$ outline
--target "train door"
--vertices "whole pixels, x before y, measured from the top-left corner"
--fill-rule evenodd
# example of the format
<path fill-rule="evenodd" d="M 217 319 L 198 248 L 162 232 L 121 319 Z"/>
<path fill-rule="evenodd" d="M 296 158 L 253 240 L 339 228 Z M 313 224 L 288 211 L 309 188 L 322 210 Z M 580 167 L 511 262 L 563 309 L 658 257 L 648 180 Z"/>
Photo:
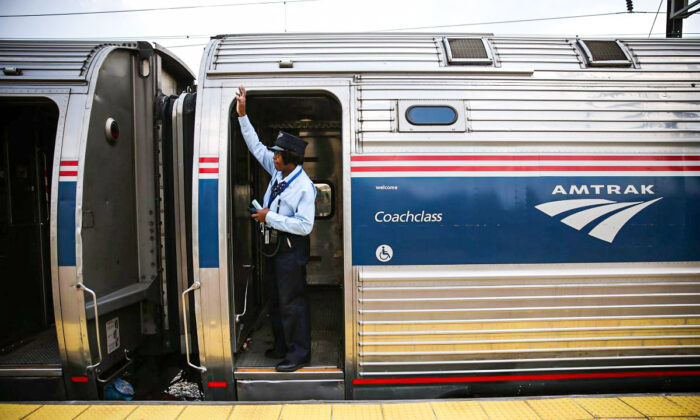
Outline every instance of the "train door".
<path fill-rule="evenodd" d="M 317 188 L 315 224 L 311 236 L 311 255 L 306 272 L 307 293 L 311 310 L 311 333 L 312 345 L 310 366 L 290 374 L 277 373 L 273 367 L 281 361 L 265 357 L 264 351 L 272 346 L 272 334 L 267 314 L 268 291 L 263 275 L 266 259 L 260 251 L 261 239 L 256 225 L 247 209 L 252 199 L 261 201 L 271 177 L 249 153 L 240 133 L 234 108 L 229 116 L 230 126 L 228 197 L 227 207 L 229 280 L 232 292 L 232 346 L 234 354 L 237 399 L 246 400 L 302 399 L 343 399 L 343 254 L 342 181 L 341 105 L 328 94 L 249 94 L 248 114 L 261 140 L 270 146 L 280 130 L 296 135 L 308 142 L 303 167 Z"/>
<path fill-rule="evenodd" d="M 9 98 L 0 100 L 0 271 L 3 282 L 3 291 L 0 295 L 0 366 L 0 399 L 12 399 L 20 396 L 26 399 L 36 396 L 47 399 L 65 399 L 61 377 L 62 373 L 58 339 L 54 323 L 54 311 L 52 295 L 49 223 L 53 158 L 59 115 L 58 107 L 51 100 L 29 98 L 23 99 Z"/>
<path fill-rule="evenodd" d="M 58 212 L 59 276 L 69 278 L 72 274 L 76 281 L 61 290 L 68 371 L 66 382 L 71 398 L 82 399 L 100 399 L 103 385 L 132 367 L 134 360 L 163 353 L 167 347 L 167 306 L 163 248 L 162 159 L 157 133 L 155 105 L 166 75 L 160 66 L 160 58 L 150 50 L 115 49 L 107 56 L 97 74 L 92 96 L 87 99 L 90 105 L 89 120 L 84 128 L 86 138 L 70 157 L 71 148 L 64 147 L 61 159 Z M 187 84 L 187 74 L 181 78 L 170 76 L 173 91 Z"/>

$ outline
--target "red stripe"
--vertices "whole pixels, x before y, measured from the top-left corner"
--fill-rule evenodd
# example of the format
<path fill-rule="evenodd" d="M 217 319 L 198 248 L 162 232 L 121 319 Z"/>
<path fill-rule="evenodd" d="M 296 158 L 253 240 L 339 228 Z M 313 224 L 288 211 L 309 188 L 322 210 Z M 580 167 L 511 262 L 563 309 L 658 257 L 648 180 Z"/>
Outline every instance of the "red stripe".
<path fill-rule="evenodd" d="M 631 372 L 611 372 L 589 373 L 574 373 L 552 374 L 484 376 L 454 377 L 436 377 L 428 378 L 424 377 L 402 378 L 380 378 L 366 379 L 359 378 L 353 379 L 353 385 L 374 385 L 397 384 L 412 384 L 445 383 L 482 382 L 511 381 L 557 380 L 566 379 L 595 379 L 618 378 L 645 377 L 697 376 L 700 375 L 700 370 L 692 370 L 688 371 L 653 371 Z"/>
<path fill-rule="evenodd" d="M 502 171 L 514 171 L 518 172 L 535 171 L 700 171 L 700 166 L 376 166 L 360 167 L 356 166 L 351 168 L 351 172 L 449 172 L 458 171 L 479 172 Z"/>
<path fill-rule="evenodd" d="M 62 176 L 77 176 L 78 174 L 78 172 L 76 171 L 59 171 L 59 175 Z"/>
<path fill-rule="evenodd" d="M 71 379 L 72 382 L 79 383 L 85 383 L 89 382 L 89 378 L 86 376 L 72 376 Z"/>
<path fill-rule="evenodd" d="M 217 157 L 200 157 L 199 162 L 204 163 L 215 163 L 219 162 L 219 158 Z"/>
<path fill-rule="evenodd" d="M 208 387 L 211 388 L 225 388 L 227 385 L 228 384 L 224 381 L 212 381 L 208 382 Z"/>
<path fill-rule="evenodd" d="M 631 156 L 571 156 L 511 155 L 507 156 L 491 155 L 482 156 L 478 155 L 465 155 L 456 156 L 442 155 L 440 156 L 428 155 L 422 156 L 352 156 L 350 161 L 528 161 L 532 160 L 545 161 L 577 161 L 581 160 L 588 161 L 700 161 L 700 156 L 643 156 L 639 155 Z"/>
<path fill-rule="evenodd" d="M 72 160 L 70 161 L 62 161 L 60 162 L 60 166 L 78 166 L 78 161 L 76 160 Z"/>
<path fill-rule="evenodd" d="M 199 171 L 199 173 L 218 173 L 220 169 L 216 168 L 200 168 Z"/>

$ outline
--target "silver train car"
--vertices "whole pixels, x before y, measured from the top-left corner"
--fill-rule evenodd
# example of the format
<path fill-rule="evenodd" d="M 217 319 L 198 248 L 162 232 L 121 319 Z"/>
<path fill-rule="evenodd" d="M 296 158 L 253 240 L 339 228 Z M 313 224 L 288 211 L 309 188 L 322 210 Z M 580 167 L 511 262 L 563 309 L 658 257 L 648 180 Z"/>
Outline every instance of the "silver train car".
<path fill-rule="evenodd" d="M 129 369 L 136 354 L 180 352 L 191 371 L 199 373 L 206 400 L 236 400 L 438 398 L 463 396 L 688 390 L 697 391 L 700 372 L 700 215 L 700 40 L 521 38 L 477 34 L 297 34 L 217 36 L 204 50 L 195 93 L 190 72 L 165 50 L 143 44 L 84 47 L 84 56 L 63 49 L 57 68 L 77 61 L 73 82 L 46 82 L 0 55 L 0 102 L 3 106 L 3 208 L 9 228 L 18 229 L 15 193 L 8 189 L 22 172 L 10 164 L 15 127 L 21 127 L 38 146 L 21 146 L 34 162 L 25 172 L 34 177 L 32 252 L 21 250 L 21 241 L 3 238 L 3 264 L 15 264 L 16 275 L 36 276 L 37 308 L 52 309 L 46 302 L 52 296 L 59 357 L 51 367 L 9 364 L 0 373 L 0 385 L 49 375 L 70 399 L 100 398 L 101 384 Z M 309 142 L 304 167 L 318 191 L 307 282 L 312 311 L 312 366 L 282 374 L 262 355 L 270 341 L 259 239 L 246 207 L 262 197 L 269 178 L 247 151 L 235 115 L 235 92 L 242 83 L 248 90 L 248 113 L 262 141 L 272 142 L 278 129 L 294 133 Z M 1 43 L 19 62 L 44 45 Z M 137 141 L 109 140 L 114 120 Z M 16 308 L 27 289 L 5 294 L 9 307 Z M 41 181 L 38 152 L 47 156 L 49 181 Z M 97 73 L 132 80 L 99 85 Z M 104 59 L 123 55 L 123 67 L 104 66 Z M 57 102 L 53 125 L 41 106 Z M 26 271 L 35 260 L 45 264 L 41 275 Z M 137 86 L 148 87 L 148 96 L 131 95 Z M 5 317 L 31 319 L 14 308 Z M 17 343 L 12 326 L 2 337 Z M 114 148 L 129 143 L 131 148 L 115 155 Z M 49 329 L 52 319 L 46 314 L 41 328 Z"/>
<path fill-rule="evenodd" d="M 194 74 L 169 51 L 145 42 L 0 41 L 0 238 L 0 277 L 5 288 L 0 295 L 1 324 L 0 344 L 0 400 L 83 400 L 100 398 L 103 385 L 132 366 L 134 354 L 149 352 L 156 354 L 172 346 L 179 351 L 179 332 L 176 324 L 168 324 L 166 275 L 162 271 L 165 239 L 161 148 L 162 124 L 157 107 L 170 95 L 179 94 L 194 82 Z"/>
<path fill-rule="evenodd" d="M 190 313 L 196 320 L 198 363 L 206 398 L 223 400 L 431 398 L 459 396 L 682 389 L 698 389 L 700 370 L 700 146 L 700 40 L 525 38 L 451 34 L 286 34 L 215 37 L 205 50 L 199 74 L 194 127 L 192 205 L 193 286 L 183 291 L 195 301 Z M 242 83 L 248 91 L 248 113 L 261 138 L 271 141 L 279 128 L 300 136 L 310 143 L 304 167 L 319 190 L 307 282 L 312 309 L 312 367 L 291 374 L 277 373 L 261 354 L 271 340 L 264 318 L 265 289 L 260 277 L 262 261 L 255 250 L 256 236 L 245 209 L 253 198 L 261 198 L 268 180 L 243 145 L 234 110 L 235 91 Z"/>

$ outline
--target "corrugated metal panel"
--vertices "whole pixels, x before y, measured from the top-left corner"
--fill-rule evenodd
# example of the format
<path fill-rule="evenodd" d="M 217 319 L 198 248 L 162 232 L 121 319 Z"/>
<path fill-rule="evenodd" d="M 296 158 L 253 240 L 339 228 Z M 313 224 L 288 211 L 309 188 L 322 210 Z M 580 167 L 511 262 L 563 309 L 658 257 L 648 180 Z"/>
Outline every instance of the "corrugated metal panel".
<path fill-rule="evenodd" d="M 279 61 L 293 61 L 293 71 L 335 72 L 362 69 L 366 70 L 377 69 L 397 70 L 403 68 L 409 68 L 430 71 L 439 68 L 442 55 L 440 42 L 430 35 L 406 35 L 335 35 L 326 35 L 303 35 L 247 36 L 225 37 L 219 44 L 208 70 L 229 73 L 279 72 Z"/>
<path fill-rule="evenodd" d="M 622 367 L 685 366 L 700 355 L 700 279 L 697 267 L 684 270 L 641 274 L 617 272 L 587 272 L 572 268 L 561 274 L 531 271 L 526 269 L 466 271 L 442 267 L 433 270 L 397 269 L 393 271 L 365 268 L 358 275 L 358 372 L 360 377 L 432 374 L 466 374 L 564 370 L 613 369 Z"/>
<path fill-rule="evenodd" d="M 533 65 L 535 70 L 554 69 L 560 70 L 571 69 L 581 69 L 582 62 L 577 50 L 573 46 L 571 41 L 564 39 L 545 39 L 491 38 L 491 44 L 493 45 L 497 59 L 501 66 L 506 69 L 514 65 L 521 66 L 524 64 Z"/>
<path fill-rule="evenodd" d="M 493 72 L 531 68 L 535 71 L 564 71 L 585 69 L 585 63 L 574 38 L 520 38 L 483 35 L 489 42 L 494 51 L 495 67 L 489 64 L 481 65 L 448 65 L 442 41 L 445 37 L 480 36 L 471 34 L 406 34 L 369 33 L 365 34 L 295 34 L 228 36 L 215 40 L 216 49 L 208 66 L 210 76 L 231 74 L 312 72 L 319 73 L 352 72 L 416 72 L 420 71 L 443 72 Z M 641 70 L 666 71 L 700 70 L 700 40 L 641 40 L 622 40 L 637 61 L 638 68 L 625 69 L 628 73 Z M 292 61 L 293 67 L 280 70 L 279 61 Z M 605 72 L 611 70 L 603 68 L 596 71 Z"/>
<path fill-rule="evenodd" d="M 594 144 L 635 143 L 635 148 L 644 143 L 696 142 L 700 140 L 700 91 L 689 83 L 668 82 L 664 83 L 609 81 L 580 81 L 560 82 L 545 80 L 488 79 L 424 78 L 415 75 L 410 82 L 389 77 L 372 77 L 364 76 L 358 89 L 360 108 L 358 113 L 359 143 L 363 152 L 408 152 L 429 150 L 433 152 L 455 151 L 455 147 L 472 148 L 481 143 L 528 143 L 560 145 L 574 141 Z M 466 103 L 467 132 L 440 133 L 421 133 L 400 131 L 394 121 L 399 118 L 396 103 L 430 101 L 434 104 L 461 99 Z"/>
<path fill-rule="evenodd" d="M 635 57 L 641 68 L 652 70 L 666 70 L 675 69 L 700 70 L 700 41 L 696 40 L 631 40 L 624 42 Z"/>
<path fill-rule="evenodd" d="M 136 43 L 122 42 L 74 41 L 0 41 L 0 69 L 11 67 L 21 70 L 21 75 L 6 75 L 0 72 L 0 82 L 16 82 L 21 81 L 44 80 L 78 81 L 84 80 L 91 61 L 98 50 L 111 45 L 119 45 L 131 47 L 136 47 Z"/>

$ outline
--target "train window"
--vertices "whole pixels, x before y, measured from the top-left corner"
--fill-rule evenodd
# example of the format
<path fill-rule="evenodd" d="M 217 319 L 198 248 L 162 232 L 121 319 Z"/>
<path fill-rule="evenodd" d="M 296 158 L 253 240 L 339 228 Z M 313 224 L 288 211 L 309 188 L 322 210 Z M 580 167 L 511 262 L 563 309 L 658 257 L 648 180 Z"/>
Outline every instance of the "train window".
<path fill-rule="evenodd" d="M 465 101 L 453 100 L 400 100 L 398 103 L 398 130 L 401 132 L 409 132 L 413 131 L 418 132 L 462 132 L 466 131 L 465 113 L 466 107 Z"/>
<path fill-rule="evenodd" d="M 319 219 L 328 218 L 333 214 L 333 190 L 330 183 L 318 182 L 314 183 L 317 193 L 316 200 L 315 213 L 315 217 Z"/>
<path fill-rule="evenodd" d="M 457 120 L 457 113 L 454 108 L 447 106 L 428 105 L 428 106 L 419 105 L 408 107 L 405 116 L 408 122 L 414 125 L 451 125 Z"/>

